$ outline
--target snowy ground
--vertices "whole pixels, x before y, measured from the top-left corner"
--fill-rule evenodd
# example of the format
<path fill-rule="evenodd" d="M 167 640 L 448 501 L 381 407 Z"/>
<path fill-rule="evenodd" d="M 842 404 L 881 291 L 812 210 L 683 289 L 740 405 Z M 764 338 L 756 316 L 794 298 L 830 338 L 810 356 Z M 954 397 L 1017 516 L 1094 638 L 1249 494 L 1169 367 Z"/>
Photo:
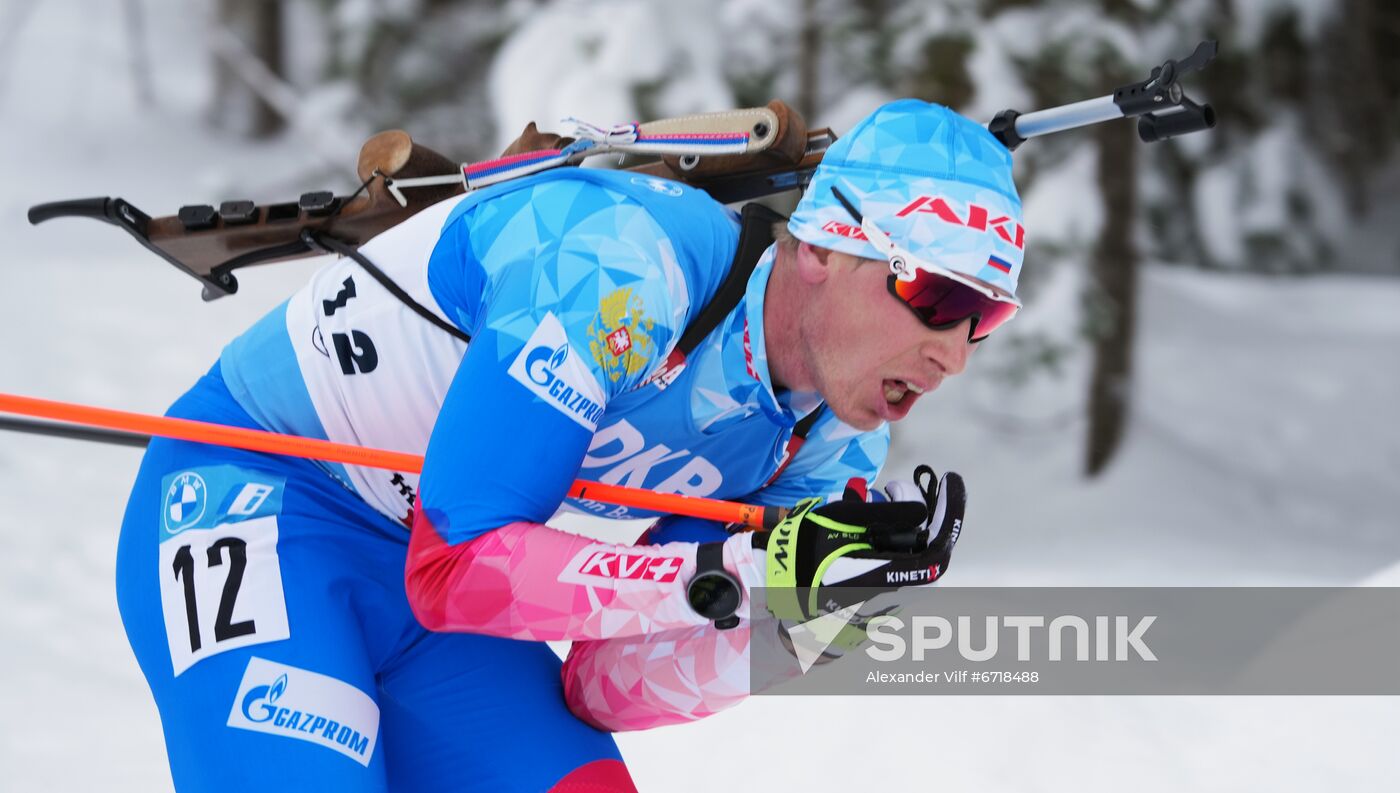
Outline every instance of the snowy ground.
<path fill-rule="evenodd" d="M 1152 268 L 1145 279 L 1134 419 L 1125 449 L 1106 475 L 1090 485 L 1079 480 L 1078 383 L 1050 384 L 1020 395 L 976 374 L 950 384 L 898 430 L 895 472 L 922 460 L 963 471 L 973 492 L 968 524 L 949 584 L 1141 585 L 1348 584 L 1372 577 L 1400 584 L 1388 570 L 1400 557 L 1395 483 L 1400 472 L 1400 428 L 1392 414 L 1400 395 L 1400 281 L 1354 278 L 1271 280 Z M 193 108 L 204 85 L 195 18 L 165 14 L 161 40 L 187 42 L 159 52 L 158 109 L 134 110 L 117 4 L 38 3 L 21 36 L 0 52 L 0 149 L 11 154 L 0 195 L 0 391 L 156 412 L 188 386 L 228 339 L 300 283 L 310 266 L 292 265 L 248 274 L 238 297 L 202 305 L 195 285 L 109 227 L 71 221 L 31 229 L 22 218 L 28 204 L 54 198 L 118 194 L 159 215 L 184 203 L 234 197 L 279 198 L 314 186 L 287 176 L 308 144 L 296 138 L 257 148 L 221 139 L 201 126 Z M 894 697 L 888 698 L 761 698 L 699 724 L 621 737 L 620 744 L 643 791 L 821 787 L 1031 791 L 1370 790 L 1392 788 L 1400 766 L 1393 748 L 1400 703 L 1388 698 Z M 169 788 L 156 713 L 121 631 L 112 586 L 117 524 L 138 457 L 134 451 L 0 433 L 0 713 L 0 789 L 150 791 Z M 875 757 L 864 763 L 830 751 L 864 730 Z"/>

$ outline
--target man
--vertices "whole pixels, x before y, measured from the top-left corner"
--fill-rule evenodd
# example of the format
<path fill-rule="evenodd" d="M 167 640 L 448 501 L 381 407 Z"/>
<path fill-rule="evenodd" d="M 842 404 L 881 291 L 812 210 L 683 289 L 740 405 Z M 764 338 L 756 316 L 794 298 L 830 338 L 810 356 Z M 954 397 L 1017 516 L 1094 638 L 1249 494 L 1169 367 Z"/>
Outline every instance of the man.
<path fill-rule="evenodd" d="M 930 583 L 945 567 L 952 540 L 933 543 L 924 530 L 929 505 L 812 500 L 877 475 L 888 445 L 887 422 L 903 418 L 921 395 L 964 369 L 974 344 L 1012 316 L 1023 241 L 1008 152 L 979 126 L 940 107 L 906 99 L 879 109 L 830 149 L 783 236 L 759 261 L 739 300 L 676 373 L 664 364 L 684 330 L 715 297 L 739 242 L 735 216 L 703 194 L 672 182 L 620 172 L 563 168 L 435 204 L 361 249 L 415 301 L 457 330 L 446 334 L 344 259 L 324 267 L 306 287 L 228 346 L 212 370 L 169 411 L 174 415 L 427 454 L 421 482 L 410 475 L 162 440 L 151 443 L 127 509 L 118 560 L 118 597 L 129 637 L 161 711 L 173 776 L 180 789 L 344 789 L 633 790 L 606 730 L 633 729 L 699 718 L 746 695 L 749 591 L 753 586 L 883 582 Z M 698 521 L 661 520 L 642 547 L 599 543 L 544 527 L 575 478 L 800 508 L 770 539 Z M 733 582 L 735 598 L 697 598 L 693 584 L 707 576 Z M 575 642 L 564 671 L 542 640 Z M 791 455 L 793 428 L 814 414 L 804 443 Z M 608 517 L 642 516 L 620 507 Z"/>

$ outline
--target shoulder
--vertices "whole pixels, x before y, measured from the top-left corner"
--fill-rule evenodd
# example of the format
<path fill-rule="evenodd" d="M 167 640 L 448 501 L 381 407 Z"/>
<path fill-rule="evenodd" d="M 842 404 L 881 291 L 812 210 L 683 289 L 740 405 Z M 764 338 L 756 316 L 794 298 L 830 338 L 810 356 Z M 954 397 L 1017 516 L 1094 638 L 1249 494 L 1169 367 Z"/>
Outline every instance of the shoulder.
<path fill-rule="evenodd" d="M 587 361 L 606 392 L 615 394 L 638 385 L 665 356 L 696 308 L 702 306 L 722 278 L 737 243 L 737 227 L 727 210 L 702 193 L 676 183 L 619 172 L 566 169 L 483 190 L 481 196 L 454 209 L 464 230 L 458 233 L 487 282 L 484 296 L 492 326 L 526 345 L 548 316 L 580 360 Z"/>
<path fill-rule="evenodd" d="M 454 209 L 447 223 L 463 222 L 484 233 L 475 247 L 492 239 L 492 232 L 510 231 L 515 240 L 544 240 L 573 233 L 603 231 L 623 237 L 640 235 L 643 239 L 663 236 L 697 252 L 714 245 L 731 248 L 737 240 L 737 218 L 733 213 L 702 191 L 674 181 L 624 171 L 578 168 L 561 168 L 476 191 Z"/>
<path fill-rule="evenodd" d="M 546 265 L 553 261 L 570 274 L 585 272 L 589 266 L 606 268 L 621 279 L 660 280 L 666 284 L 681 312 L 694 296 L 702 303 L 723 277 L 738 241 L 738 217 L 705 193 L 676 182 L 627 172 L 596 169 L 562 168 L 477 191 L 455 207 L 447 221 L 444 237 L 491 278 L 519 270 L 520 261 L 529 261 Z"/>

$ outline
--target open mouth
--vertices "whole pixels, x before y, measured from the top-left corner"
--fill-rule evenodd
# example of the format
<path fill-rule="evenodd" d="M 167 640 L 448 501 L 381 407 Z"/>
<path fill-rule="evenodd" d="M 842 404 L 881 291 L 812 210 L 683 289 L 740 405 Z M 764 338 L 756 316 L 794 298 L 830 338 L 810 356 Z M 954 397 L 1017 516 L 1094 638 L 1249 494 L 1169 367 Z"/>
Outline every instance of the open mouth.
<path fill-rule="evenodd" d="M 884 396 L 887 403 L 900 406 L 911 393 L 916 398 L 924 393 L 924 389 L 916 385 L 900 379 L 885 379 L 882 383 Z"/>

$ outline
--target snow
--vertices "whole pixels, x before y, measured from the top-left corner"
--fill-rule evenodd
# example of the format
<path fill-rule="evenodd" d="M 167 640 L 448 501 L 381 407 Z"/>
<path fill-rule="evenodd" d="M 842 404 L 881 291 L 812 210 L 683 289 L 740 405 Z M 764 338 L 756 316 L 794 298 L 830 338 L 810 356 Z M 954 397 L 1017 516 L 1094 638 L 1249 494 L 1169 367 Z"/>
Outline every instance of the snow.
<path fill-rule="evenodd" d="M 1024 19 L 1013 12 L 1000 15 L 970 54 L 967 65 L 970 78 L 976 88 L 973 99 L 959 111 L 971 118 L 991 120 L 999 112 L 1009 108 L 1029 108 L 1034 106 L 1032 99 L 1015 70 L 1012 61 L 1013 52 L 1006 42 L 1021 39 L 1026 35 Z"/>
<path fill-rule="evenodd" d="M 830 127 L 838 137 L 847 132 L 873 109 L 898 98 L 879 87 L 867 84 L 855 87 L 843 93 L 822 115 L 821 119 L 815 121 L 808 127 L 813 129 L 822 126 Z"/>
<path fill-rule="evenodd" d="M 558 121 L 571 115 L 602 127 L 639 120 L 638 94 L 657 89 L 652 111 L 670 117 L 731 106 L 729 89 L 718 79 L 718 27 L 697 23 L 697 18 L 710 12 L 704 5 L 676 0 L 643 3 L 638 0 L 608 0 L 596 3 L 562 3 L 532 16 L 503 46 L 491 73 L 490 96 L 496 113 L 500 146 L 510 142 L 531 119 L 544 128 L 569 133 Z"/>
<path fill-rule="evenodd" d="M 1023 195 L 1023 210 L 1028 221 L 1033 218 L 1041 225 L 1029 227 L 1037 230 L 1035 234 L 1053 245 L 1081 246 L 1097 237 L 1103 222 L 1104 211 L 1095 191 L 1097 176 L 1097 156 L 1094 146 L 1085 145 L 1077 148 L 1061 161 L 1050 166 Z"/>
<path fill-rule="evenodd" d="M 897 430 L 892 472 L 925 461 L 966 475 L 973 500 L 949 585 L 1301 585 L 1400 582 L 1400 534 L 1396 530 L 1400 432 L 1391 411 L 1400 401 L 1400 282 L 1376 277 L 1263 278 L 1152 266 L 1144 275 L 1133 419 L 1124 449 L 1103 478 L 1081 480 L 1082 367 L 1015 391 L 974 362 L 971 373 L 948 383 Z M 197 108 L 207 84 L 199 19 L 149 1 L 151 40 L 160 42 L 156 109 L 135 108 L 118 5 L 54 0 L 38 4 L 15 43 L 0 98 L 0 148 L 16 155 L 0 188 L 0 229 L 8 243 L 0 267 L 0 390 L 148 412 L 161 410 L 211 363 L 222 344 L 303 282 L 314 261 L 245 272 L 240 295 L 204 305 L 195 283 L 145 252 L 115 229 L 77 220 L 28 227 L 22 211 L 36 201 L 90 195 L 117 194 L 158 215 L 188 203 L 236 197 L 279 198 L 305 190 L 309 142 L 296 136 L 252 147 L 204 129 Z M 1386 789 L 1400 772 L 1393 742 L 1400 704 L 1389 698 L 1074 697 L 812 698 L 761 697 L 703 722 L 618 738 L 642 790 L 927 788 L 996 791 L 1289 791 Z M 0 711 L 10 716 L 0 735 L 3 789 L 145 791 L 170 789 L 156 712 L 121 630 L 112 587 L 117 526 L 139 455 L 132 450 L 0 433 Z M 1072 290 L 1054 276 L 1027 308 L 1026 325 L 1072 315 Z M 613 108 L 560 93 L 553 106 L 608 122 Z M 1028 225 L 1058 222 L 1053 193 L 1029 209 Z M 831 749 L 870 746 L 871 758 Z"/>

